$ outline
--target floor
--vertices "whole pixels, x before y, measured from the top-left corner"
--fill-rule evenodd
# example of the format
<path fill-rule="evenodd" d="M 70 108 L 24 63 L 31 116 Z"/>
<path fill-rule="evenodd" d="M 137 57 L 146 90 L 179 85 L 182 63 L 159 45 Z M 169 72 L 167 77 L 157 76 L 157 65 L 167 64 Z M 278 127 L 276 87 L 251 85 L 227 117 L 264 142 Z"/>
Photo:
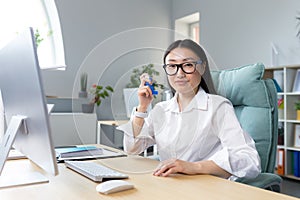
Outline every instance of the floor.
<path fill-rule="evenodd" d="M 284 178 L 283 181 L 281 189 L 281 193 L 296 197 L 300 198 L 300 181 L 295 180 L 286 178 Z"/>

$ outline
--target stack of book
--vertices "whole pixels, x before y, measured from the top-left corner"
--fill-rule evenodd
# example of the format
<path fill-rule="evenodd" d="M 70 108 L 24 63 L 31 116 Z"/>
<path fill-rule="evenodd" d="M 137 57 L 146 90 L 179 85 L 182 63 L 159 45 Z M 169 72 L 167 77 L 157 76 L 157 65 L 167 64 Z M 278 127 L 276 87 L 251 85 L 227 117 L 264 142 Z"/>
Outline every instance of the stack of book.
<path fill-rule="evenodd" d="M 115 151 L 107 148 L 101 148 L 94 146 L 69 146 L 65 147 L 57 147 L 55 148 L 56 156 L 58 162 L 62 162 L 66 160 L 83 160 L 88 159 L 107 158 L 125 156 L 127 155 L 123 152 L 119 151 Z"/>
<path fill-rule="evenodd" d="M 81 159 L 96 158 L 99 156 L 103 155 L 103 150 L 102 148 L 98 148 L 94 146 L 70 146 L 66 147 L 59 147 L 55 148 L 57 160 L 59 161 L 64 160 L 68 160 L 73 159 L 71 160 L 77 159 Z"/>

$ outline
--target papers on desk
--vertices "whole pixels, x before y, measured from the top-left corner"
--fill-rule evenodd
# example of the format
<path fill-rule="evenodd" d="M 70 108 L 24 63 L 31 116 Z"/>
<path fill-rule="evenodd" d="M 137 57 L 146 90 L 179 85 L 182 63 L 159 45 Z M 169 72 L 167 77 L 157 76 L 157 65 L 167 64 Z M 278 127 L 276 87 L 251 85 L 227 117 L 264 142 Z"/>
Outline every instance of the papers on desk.
<path fill-rule="evenodd" d="M 70 160 L 81 160 L 88 159 L 105 158 L 114 157 L 125 156 L 125 154 L 118 152 L 113 151 L 103 148 L 98 148 L 94 146 L 70 146 L 68 147 L 59 147 L 55 148 L 57 160 L 59 161 Z"/>
<path fill-rule="evenodd" d="M 82 147 L 73 146 L 69 147 L 63 147 L 55 148 L 57 158 L 60 160 L 71 159 L 77 159 L 89 157 L 95 157 L 103 154 L 103 152 L 102 148 L 97 148 L 93 146 L 86 146 Z"/>

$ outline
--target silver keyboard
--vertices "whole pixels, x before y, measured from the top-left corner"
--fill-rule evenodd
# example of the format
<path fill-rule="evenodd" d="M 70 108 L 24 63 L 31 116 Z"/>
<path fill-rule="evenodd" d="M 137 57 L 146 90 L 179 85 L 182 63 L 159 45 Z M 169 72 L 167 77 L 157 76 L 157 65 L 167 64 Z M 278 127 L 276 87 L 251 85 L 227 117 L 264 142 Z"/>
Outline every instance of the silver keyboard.
<path fill-rule="evenodd" d="M 102 182 L 104 178 L 105 179 L 121 179 L 128 178 L 128 175 L 118 172 L 102 165 L 94 162 L 88 161 L 65 161 L 65 166 L 79 173 L 96 182 Z"/>

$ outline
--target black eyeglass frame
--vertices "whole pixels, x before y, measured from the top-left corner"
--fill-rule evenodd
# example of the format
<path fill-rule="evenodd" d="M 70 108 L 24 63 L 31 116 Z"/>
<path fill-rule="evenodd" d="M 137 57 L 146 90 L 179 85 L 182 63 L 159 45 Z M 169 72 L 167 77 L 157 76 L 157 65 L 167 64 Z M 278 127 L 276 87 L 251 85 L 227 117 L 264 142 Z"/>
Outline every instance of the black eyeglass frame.
<path fill-rule="evenodd" d="M 195 72 L 196 70 L 196 65 L 198 64 L 202 64 L 203 62 L 201 59 L 200 60 L 191 62 L 186 62 L 179 64 L 171 64 L 174 65 L 177 67 L 177 71 L 176 69 L 175 73 L 171 74 L 168 73 L 166 69 L 166 67 L 170 64 L 164 64 L 163 67 L 167 75 L 172 76 L 176 75 L 180 67 L 182 71 L 186 74 L 191 74 Z M 187 72 L 183 69 L 183 65 L 187 63 L 191 63 L 195 64 L 194 71 L 192 72 Z"/>

